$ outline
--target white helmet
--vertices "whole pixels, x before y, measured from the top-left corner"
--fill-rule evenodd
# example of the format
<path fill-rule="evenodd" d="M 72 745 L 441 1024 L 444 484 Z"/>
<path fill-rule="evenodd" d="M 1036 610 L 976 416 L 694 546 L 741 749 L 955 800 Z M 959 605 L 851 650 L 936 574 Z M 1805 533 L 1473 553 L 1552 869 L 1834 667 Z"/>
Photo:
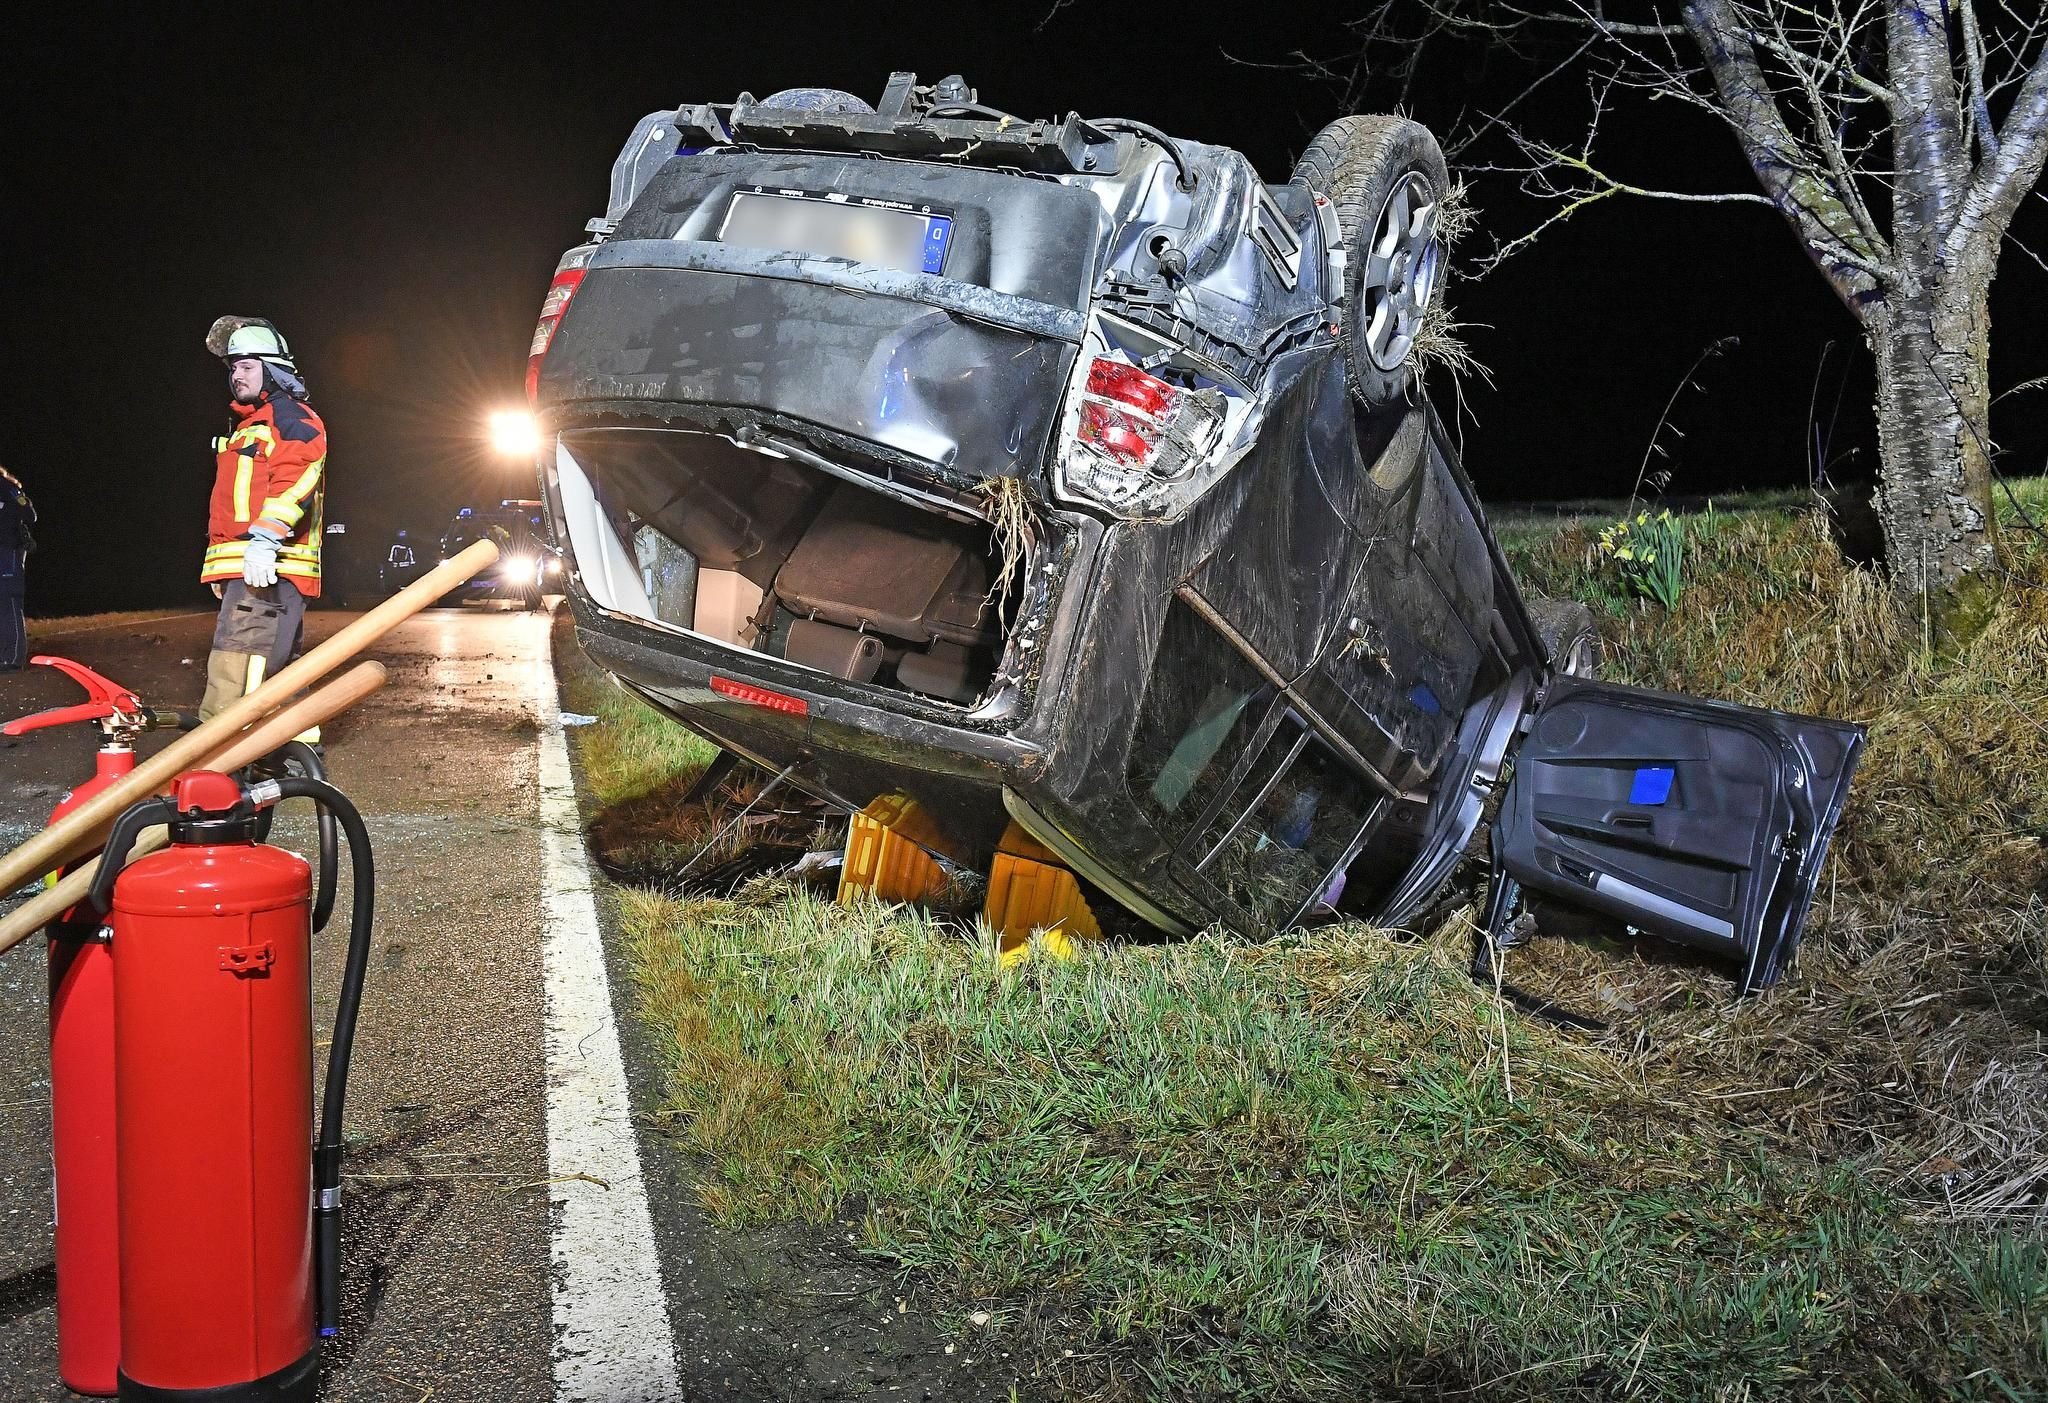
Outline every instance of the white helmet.
<path fill-rule="evenodd" d="M 218 318 L 207 334 L 206 345 L 209 352 L 227 362 L 253 356 L 297 376 L 297 370 L 287 343 L 275 326 L 266 319 L 230 315 Z"/>

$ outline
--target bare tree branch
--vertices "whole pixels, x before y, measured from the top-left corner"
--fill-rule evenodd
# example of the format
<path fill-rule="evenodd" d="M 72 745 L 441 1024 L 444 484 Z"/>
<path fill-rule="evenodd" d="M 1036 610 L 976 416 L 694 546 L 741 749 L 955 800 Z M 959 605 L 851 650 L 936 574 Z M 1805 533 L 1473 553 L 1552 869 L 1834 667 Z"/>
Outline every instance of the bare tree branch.
<path fill-rule="evenodd" d="M 1870 265 L 1883 263 L 1886 250 L 1870 245 L 1838 189 L 1814 171 L 1814 164 L 1791 132 L 1766 79 L 1733 0 L 1688 0 L 1683 9 L 1689 30 L 1705 60 L 1723 106 L 1757 178 L 1776 208 L 1795 225 L 1810 255 L 1848 309 L 1861 320 L 1867 304 L 1882 294 L 1882 280 L 1870 272 Z"/>
<path fill-rule="evenodd" d="M 1995 161 L 1998 154 L 1997 133 L 1990 116 L 1984 80 L 1984 47 L 1973 0 L 1957 0 L 1964 30 L 1965 56 L 1971 103 L 1971 118 L 1978 145 L 1984 159 Z"/>
<path fill-rule="evenodd" d="M 1996 139 L 1997 155 L 1983 162 L 1968 192 L 1951 233 L 1947 253 L 1960 255 L 1966 245 L 1974 242 L 1980 251 L 1994 250 L 2006 232 L 2023 196 L 2038 183 L 2048 158 L 2048 43 L 2044 41 Z"/>
<path fill-rule="evenodd" d="M 1447 156 L 1455 158 L 1490 130 L 1504 124 L 1505 120 L 1514 109 L 1551 79 L 1575 63 L 1600 41 L 1601 35 L 1592 34 L 1566 57 L 1532 82 L 1496 112 L 1489 115 L 1484 123 L 1446 151 Z"/>
<path fill-rule="evenodd" d="M 1846 82 L 1888 106 L 1896 106 L 1899 97 L 1891 89 L 1856 72 L 1853 66 L 1836 61 L 1827 61 L 1802 52 L 1782 33 L 1782 26 L 1776 34 L 1753 28 L 1744 31 L 1744 37 L 1764 47 L 1802 74 L 1803 81 L 1815 84 L 1832 79 Z"/>
<path fill-rule="evenodd" d="M 1530 143 L 1523 148 L 1537 163 L 1523 171 L 1524 177 L 1547 177 L 1558 168 L 1577 172 L 1585 178 L 1584 186 L 1564 187 L 1548 184 L 1530 192 L 1565 201 L 1561 206 L 1531 229 L 1480 259 L 1481 271 L 1490 271 L 1517 251 L 1535 242 L 1547 229 L 1564 222 L 1585 207 L 1616 195 L 1695 203 L 1752 203 L 1775 209 L 1773 201 L 1752 192 L 1706 193 L 1680 192 L 1643 187 L 1620 180 L 1593 166 L 1587 158 Z"/>
<path fill-rule="evenodd" d="M 1764 34 L 1753 28 L 1745 32 L 1751 39 L 1763 38 L 1773 53 L 1785 58 L 1806 100 L 1814 142 L 1818 145 L 1830 179 L 1871 254 L 1850 250 L 1865 259 L 1889 253 L 1889 247 L 1864 199 L 1851 168 L 1851 157 L 1845 146 L 1845 121 L 1822 84 L 1841 75 L 1844 65 L 1839 58 L 1830 65 L 1800 52 L 1784 24 L 1784 9 L 1775 9 L 1768 15 L 1776 33 Z M 1854 32 L 1846 27 L 1839 34 L 1845 48 Z M 1886 93 L 1889 106 L 1889 89 L 1877 89 Z"/>

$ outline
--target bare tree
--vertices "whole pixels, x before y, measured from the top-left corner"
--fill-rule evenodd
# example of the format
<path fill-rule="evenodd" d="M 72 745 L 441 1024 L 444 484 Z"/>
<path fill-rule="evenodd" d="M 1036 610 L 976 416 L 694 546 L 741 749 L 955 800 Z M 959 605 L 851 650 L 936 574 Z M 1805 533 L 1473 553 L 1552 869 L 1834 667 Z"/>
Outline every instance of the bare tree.
<path fill-rule="evenodd" d="M 2039 0 L 1615 0 L 1375 0 L 1360 25 L 1362 65 L 1350 78 L 1393 79 L 1410 98 L 1430 45 L 1461 38 L 1522 51 L 1538 76 L 1501 109 L 1458 123 L 1452 150 L 1503 137 L 1517 154 L 1485 169 L 1512 171 L 1549 209 L 1536 228 L 1500 244 L 1494 262 L 1589 204 L 1615 196 L 1764 203 L 1779 213 L 1862 329 L 1875 361 L 1880 459 L 1879 501 L 1889 564 L 1899 592 L 1945 636 L 1968 635 L 1986 613 L 1997 546 L 1990 461 L 1989 292 L 2017 211 L 2039 180 L 2048 154 L 2048 8 Z M 1683 101 L 1726 129 L 1740 146 L 1759 188 L 1721 193 L 1654 188 L 1610 174 L 1594 155 L 1602 120 L 1630 97 Z M 1547 142 L 1519 125 L 1530 94 L 1570 74 L 1584 74 L 1590 97 L 1584 128 L 1571 143 Z"/>

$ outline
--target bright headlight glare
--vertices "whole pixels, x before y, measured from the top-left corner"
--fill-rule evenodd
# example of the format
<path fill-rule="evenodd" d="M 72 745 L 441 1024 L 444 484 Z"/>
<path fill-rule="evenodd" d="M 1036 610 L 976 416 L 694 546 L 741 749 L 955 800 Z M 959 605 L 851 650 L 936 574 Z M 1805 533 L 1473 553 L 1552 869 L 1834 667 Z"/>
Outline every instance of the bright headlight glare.
<path fill-rule="evenodd" d="M 538 455 L 541 444 L 541 433 L 533 415 L 525 410 L 497 410 L 490 414 L 487 422 L 489 442 L 493 452 L 506 457 L 530 459 Z"/>

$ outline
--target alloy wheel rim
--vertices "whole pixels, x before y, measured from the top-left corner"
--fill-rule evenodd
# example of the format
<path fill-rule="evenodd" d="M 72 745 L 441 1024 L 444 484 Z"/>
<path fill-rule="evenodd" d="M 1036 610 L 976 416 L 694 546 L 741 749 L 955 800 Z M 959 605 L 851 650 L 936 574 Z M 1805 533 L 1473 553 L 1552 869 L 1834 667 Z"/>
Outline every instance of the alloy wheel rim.
<path fill-rule="evenodd" d="M 1571 641 L 1563 661 L 1562 671 L 1569 677 L 1584 679 L 1592 679 L 1596 670 L 1598 659 L 1596 644 L 1592 637 L 1582 634 Z"/>
<path fill-rule="evenodd" d="M 1360 286 L 1359 335 L 1373 364 L 1384 372 L 1397 369 L 1410 355 L 1436 288 L 1441 254 L 1436 238 L 1440 202 L 1424 173 L 1412 170 L 1395 183 L 1377 217 Z"/>

